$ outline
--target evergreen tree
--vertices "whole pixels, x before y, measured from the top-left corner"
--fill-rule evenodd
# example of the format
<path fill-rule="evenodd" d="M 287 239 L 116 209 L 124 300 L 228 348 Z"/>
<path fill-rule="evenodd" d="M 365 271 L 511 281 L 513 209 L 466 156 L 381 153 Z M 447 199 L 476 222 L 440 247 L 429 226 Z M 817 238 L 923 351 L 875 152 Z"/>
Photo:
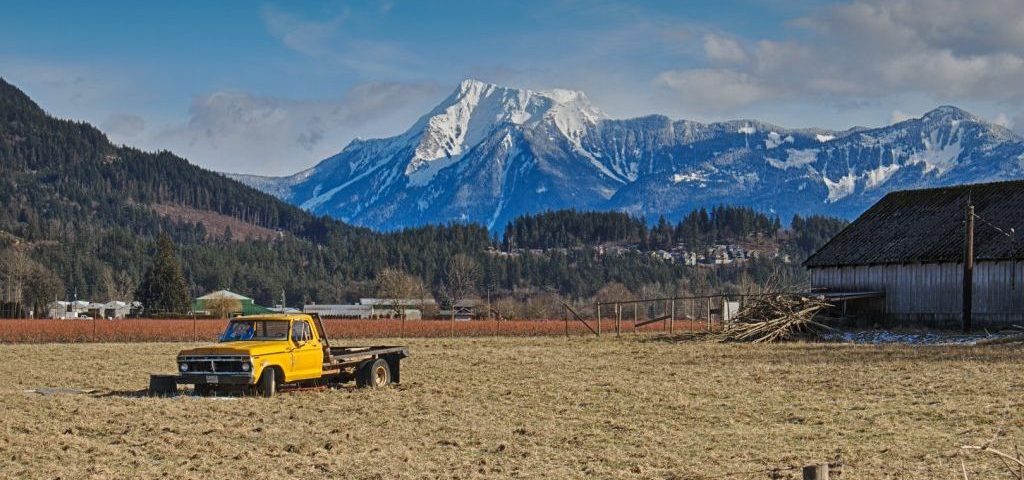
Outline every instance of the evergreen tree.
<path fill-rule="evenodd" d="M 189 302 L 189 297 L 187 285 L 183 275 L 181 265 L 176 255 L 174 245 L 168 233 L 161 233 L 157 241 L 157 250 L 153 264 L 146 273 L 136 293 L 136 298 L 143 303 L 143 307 L 150 313 L 183 313 L 188 310 Z"/>

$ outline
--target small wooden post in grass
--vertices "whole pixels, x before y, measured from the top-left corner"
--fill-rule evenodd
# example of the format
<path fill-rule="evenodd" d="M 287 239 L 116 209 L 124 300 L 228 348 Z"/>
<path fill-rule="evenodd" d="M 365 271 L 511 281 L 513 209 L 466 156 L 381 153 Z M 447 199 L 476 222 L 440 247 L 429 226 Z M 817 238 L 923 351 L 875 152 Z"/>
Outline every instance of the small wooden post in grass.
<path fill-rule="evenodd" d="M 802 468 L 803 475 L 802 476 L 803 480 L 829 480 L 830 476 L 829 467 L 828 463 L 823 464 L 809 465 Z"/>
<path fill-rule="evenodd" d="M 601 304 L 597 302 L 596 307 L 596 324 L 597 336 L 600 336 L 601 332 Z"/>
<path fill-rule="evenodd" d="M 92 320 L 92 338 L 93 342 L 97 342 L 97 325 L 95 315 Z"/>

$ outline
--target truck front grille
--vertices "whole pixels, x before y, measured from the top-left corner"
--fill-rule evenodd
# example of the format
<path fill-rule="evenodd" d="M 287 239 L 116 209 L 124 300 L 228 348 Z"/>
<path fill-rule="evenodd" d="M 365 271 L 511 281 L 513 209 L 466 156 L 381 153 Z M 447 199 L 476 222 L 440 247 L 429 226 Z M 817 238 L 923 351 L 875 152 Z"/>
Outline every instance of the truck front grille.
<path fill-rule="evenodd" d="M 245 374 L 250 373 L 242 370 L 242 365 L 250 363 L 249 357 L 245 356 L 206 356 L 200 357 L 194 356 L 178 357 L 178 363 L 185 363 L 189 366 L 187 373 L 208 374 L 222 373 L 239 374 Z"/>

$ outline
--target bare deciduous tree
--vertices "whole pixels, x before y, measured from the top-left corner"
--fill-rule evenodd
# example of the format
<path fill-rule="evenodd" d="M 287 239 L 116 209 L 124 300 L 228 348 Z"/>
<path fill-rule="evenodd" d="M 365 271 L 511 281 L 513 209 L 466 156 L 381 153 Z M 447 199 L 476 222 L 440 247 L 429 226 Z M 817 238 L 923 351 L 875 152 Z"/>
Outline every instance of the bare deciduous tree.
<path fill-rule="evenodd" d="M 427 294 L 427 290 L 422 280 L 417 277 L 395 268 L 386 268 L 377 275 L 377 291 L 379 296 L 387 301 L 392 313 L 405 320 L 405 305 L 411 301 L 418 301 L 422 305 Z"/>
<path fill-rule="evenodd" d="M 238 299 L 223 297 L 219 298 L 214 298 L 205 301 L 205 307 L 211 314 L 217 318 L 227 318 L 233 313 L 237 313 L 242 312 L 242 304 Z"/>
<path fill-rule="evenodd" d="M 456 305 L 469 298 L 476 293 L 476 285 L 481 273 L 479 264 L 472 258 L 464 254 L 457 254 L 450 259 L 446 267 L 443 293 L 451 309 L 451 319 L 454 323 Z"/>
<path fill-rule="evenodd" d="M 519 316 L 520 316 L 521 303 L 511 296 L 506 296 L 495 300 L 492 304 L 492 308 L 499 317 L 499 320 L 512 320 Z"/>
<path fill-rule="evenodd" d="M 595 295 L 595 301 L 601 303 L 606 303 L 628 301 L 634 300 L 635 296 L 626 286 L 621 283 L 614 282 L 604 285 Z"/>

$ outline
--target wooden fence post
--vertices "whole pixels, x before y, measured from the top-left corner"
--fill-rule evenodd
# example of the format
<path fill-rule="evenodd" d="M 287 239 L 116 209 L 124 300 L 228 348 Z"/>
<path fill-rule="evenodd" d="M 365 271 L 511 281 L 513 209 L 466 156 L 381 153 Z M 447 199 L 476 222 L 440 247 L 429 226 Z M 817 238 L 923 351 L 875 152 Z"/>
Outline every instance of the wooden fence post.
<path fill-rule="evenodd" d="M 597 336 L 600 336 L 601 332 L 601 304 L 597 302 L 596 307 Z"/>
<path fill-rule="evenodd" d="M 671 305 L 669 321 L 669 333 L 673 335 L 674 327 L 676 300 L 674 296 L 671 301 Z"/>
<path fill-rule="evenodd" d="M 621 334 L 621 329 L 622 311 L 621 304 L 617 303 L 615 304 L 616 316 L 616 322 L 615 327 L 616 337 L 619 337 Z"/>
<path fill-rule="evenodd" d="M 712 299 L 708 295 L 706 303 L 707 325 L 707 331 L 711 333 L 712 327 L 712 320 L 711 313 Z"/>
<path fill-rule="evenodd" d="M 565 334 L 568 339 L 569 336 L 569 322 L 565 304 L 562 307 L 562 314 L 564 322 Z"/>

